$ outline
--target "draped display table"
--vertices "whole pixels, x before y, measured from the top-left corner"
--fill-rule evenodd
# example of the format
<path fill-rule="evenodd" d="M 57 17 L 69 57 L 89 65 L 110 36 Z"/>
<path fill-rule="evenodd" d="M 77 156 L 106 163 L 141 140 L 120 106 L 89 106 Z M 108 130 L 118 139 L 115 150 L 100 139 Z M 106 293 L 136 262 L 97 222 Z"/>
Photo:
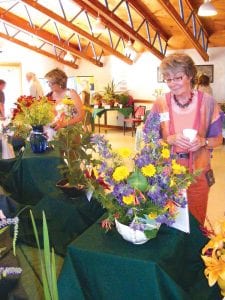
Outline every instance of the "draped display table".
<path fill-rule="evenodd" d="M 56 146 L 54 150 L 40 154 L 35 154 L 28 148 L 16 158 L 11 160 L 0 160 L 0 183 L 9 194 L 18 203 L 18 211 L 24 207 L 29 206 L 20 214 L 20 221 L 19 240 L 31 245 L 36 245 L 29 213 L 29 209 L 32 209 L 36 220 L 39 232 L 42 233 L 42 211 L 45 211 L 49 229 L 50 241 L 56 252 L 63 255 L 65 254 L 67 244 L 73 240 L 99 218 L 104 212 L 99 203 L 94 198 L 89 202 L 85 195 L 79 198 L 71 199 L 66 196 L 56 187 L 56 183 L 61 177 L 57 167 L 60 162 L 60 157 Z"/>
<path fill-rule="evenodd" d="M 58 150 L 58 149 L 44 152 L 46 153 L 36 154 L 32 152 L 28 145 L 24 152 L 19 154 L 15 159 L 4 160 L 0 160 L 0 172 L 1 176 L 0 183 L 6 191 L 10 193 L 13 199 L 20 203 L 27 204 L 35 204 L 45 195 L 56 191 L 55 183 L 61 178 L 57 167 L 59 164 L 61 159 Z"/>
<path fill-rule="evenodd" d="M 207 281 L 203 273 L 204 268 L 200 256 L 200 251 L 207 241 L 202 235 L 198 228 L 197 222 L 191 217 L 191 234 L 187 234 L 165 226 L 161 226 L 157 237 L 142 245 L 134 245 L 123 240 L 115 230 L 105 233 L 100 227 L 99 222 L 95 223 L 74 241 L 69 245 L 63 267 L 58 282 L 60 300 L 86 299 L 95 300 L 122 300 L 126 299 L 133 300 L 144 300 L 148 299 L 155 300 L 221 300 L 219 289 L 215 286 L 209 289 Z"/>

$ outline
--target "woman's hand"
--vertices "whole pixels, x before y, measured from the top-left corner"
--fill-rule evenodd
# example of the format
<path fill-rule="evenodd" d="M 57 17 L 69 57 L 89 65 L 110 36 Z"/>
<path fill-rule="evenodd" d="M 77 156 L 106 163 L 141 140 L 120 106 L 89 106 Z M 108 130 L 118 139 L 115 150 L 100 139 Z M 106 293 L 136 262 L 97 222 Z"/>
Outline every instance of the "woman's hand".
<path fill-rule="evenodd" d="M 178 134 L 168 136 L 167 138 L 167 142 L 171 145 L 178 146 L 176 147 L 182 148 L 189 152 L 194 152 L 201 148 L 201 147 L 205 146 L 205 138 L 198 135 L 195 138 L 191 143 L 189 139 L 190 138 L 185 137 L 182 133 L 178 133 Z"/>
<path fill-rule="evenodd" d="M 207 144 L 206 143 L 205 141 L 207 140 L 203 137 L 201 137 L 197 135 L 191 144 L 191 145 L 189 149 L 190 152 L 192 152 L 196 151 Z"/>
<path fill-rule="evenodd" d="M 191 146 L 191 144 L 189 138 L 185 137 L 182 133 L 176 133 L 178 134 L 171 135 L 167 137 L 167 143 L 170 145 L 176 146 L 180 148 L 186 149 L 188 151 Z"/>

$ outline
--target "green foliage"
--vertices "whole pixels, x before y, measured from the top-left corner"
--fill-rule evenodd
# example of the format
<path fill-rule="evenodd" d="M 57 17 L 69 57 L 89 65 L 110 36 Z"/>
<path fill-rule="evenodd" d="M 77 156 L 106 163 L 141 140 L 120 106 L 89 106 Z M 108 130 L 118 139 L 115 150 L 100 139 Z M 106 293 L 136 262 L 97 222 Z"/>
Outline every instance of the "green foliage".
<path fill-rule="evenodd" d="M 158 229 L 153 229 L 149 230 L 145 230 L 144 232 L 147 238 L 151 239 L 156 237 L 158 232 Z"/>
<path fill-rule="evenodd" d="M 45 214 L 43 211 L 43 235 L 44 253 L 42 253 L 37 229 L 33 214 L 31 210 L 30 209 L 30 214 L 32 222 L 33 229 L 37 245 L 39 254 L 39 258 L 41 266 L 42 281 L 44 293 L 45 300 L 58 300 L 57 279 L 56 273 L 55 260 L 54 250 L 52 247 L 52 253 L 50 250 L 49 237 L 48 233 L 48 229 Z"/>
<path fill-rule="evenodd" d="M 118 103 L 123 105 L 123 106 L 127 105 L 130 97 L 128 94 L 122 93 L 118 95 Z"/>
<path fill-rule="evenodd" d="M 145 176 L 138 170 L 136 170 L 127 180 L 131 187 L 138 190 L 142 192 L 145 192 L 147 190 L 148 186 L 149 185 L 147 180 Z"/>
<path fill-rule="evenodd" d="M 84 170 L 84 166 L 90 165 L 90 164 L 95 162 L 92 156 L 92 152 L 95 150 L 92 144 L 90 143 L 91 133 L 83 130 L 82 124 L 78 123 L 76 124 L 67 126 L 58 130 L 56 139 L 58 140 L 59 144 L 59 148 L 63 159 L 63 163 L 59 165 L 59 169 L 61 174 L 67 179 L 70 186 L 86 186 L 87 180 Z"/>

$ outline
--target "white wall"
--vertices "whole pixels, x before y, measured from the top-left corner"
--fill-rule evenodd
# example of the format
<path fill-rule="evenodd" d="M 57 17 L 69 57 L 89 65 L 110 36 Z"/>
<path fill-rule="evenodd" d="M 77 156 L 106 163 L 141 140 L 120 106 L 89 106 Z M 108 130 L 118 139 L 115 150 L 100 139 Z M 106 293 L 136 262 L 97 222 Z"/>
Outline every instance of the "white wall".
<path fill-rule="evenodd" d="M 166 84 L 157 82 L 157 68 L 160 64 L 160 60 L 149 52 L 145 52 L 140 55 L 132 65 L 129 65 L 125 63 L 113 56 L 105 57 L 105 63 L 103 68 L 97 67 L 90 63 L 83 60 L 78 70 L 73 71 L 72 73 L 78 75 L 95 75 L 95 90 L 103 90 L 104 86 L 112 79 L 117 83 L 126 80 L 127 88 L 135 99 L 149 99 L 154 100 L 155 96 L 155 89 L 162 89 L 167 92 L 167 88 Z M 214 95 L 217 101 L 225 100 L 225 48 L 221 47 L 208 49 L 209 59 L 208 63 L 204 61 L 195 49 L 180 50 L 190 55 L 197 65 L 205 65 L 210 64 L 214 65 L 214 81 L 211 85 L 213 89 Z M 70 71 L 68 67 L 68 75 Z"/>
<path fill-rule="evenodd" d="M 136 99 L 154 99 L 154 95 L 155 89 L 162 88 L 166 91 L 166 84 L 157 82 L 157 67 L 161 61 L 149 52 L 145 52 L 138 56 L 137 60 L 131 65 L 126 64 L 113 56 L 103 57 L 104 67 L 100 68 L 84 60 L 79 61 L 79 69 L 74 69 L 63 65 L 53 60 L 38 54 L 25 48 L 16 45 L 7 41 L 3 41 L 3 53 L 0 54 L 0 62 L 21 63 L 22 69 L 22 88 L 21 92 L 25 94 L 27 83 L 25 77 L 26 72 L 31 71 L 36 73 L 38 77 L 44 77 L 44 74 L 53 68 L 58 67 L 63 68 L 68 76 L 76 76 L 93 75 L 95 79 L 95 91 L 103 90 L 104 86 L 111 80 L 114 79 L 116 83 L 126 80 L 127 88 Z M 217 101 L 225 100 L 225 48 L 220 48 L 210 48 L 208 52 L 210 59 L 208 62 L 204 62 L 196 50 L 193 49 L 185 50 L 185 53 L 190 54 L 196 64 L 214 64 L 214 83 L 211 84 Z"/>

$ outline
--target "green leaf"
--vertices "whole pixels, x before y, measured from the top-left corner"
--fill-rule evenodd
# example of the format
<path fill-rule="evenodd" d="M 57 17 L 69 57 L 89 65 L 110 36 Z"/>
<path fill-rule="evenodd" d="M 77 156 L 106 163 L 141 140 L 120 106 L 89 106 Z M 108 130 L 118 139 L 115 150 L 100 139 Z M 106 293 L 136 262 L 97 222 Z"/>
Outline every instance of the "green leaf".
<path fill-rule="evenodd" d="M 8 226 L 5 227 L 0 229 L 0 234 L 1 234 L 7 230 L 8 228 Z"/>
<path fill-rule="evenodd" d="M 44 294 L 45 298 L 45 300 L 51 300 L 51 297 L 49 289 L 48 282 L 45 270 L 45 265 L 44 260 L 42 256 L 40 244 L 38 233 L 36 225 L 32 211 L 30 209 L 30 213 L 33 229 L 34 233 L 36 242 L 38 249 L 39 254 L 39 258 L 41 266 L 42 281 Z"/>
<path fill-rule="evenodd" d="M 148 186 L 149 185 L 145 176 L 139 171 L 135 171 L 127 180 L 129 184 L 130 184 L 132 188 L 136 189 L 142 192 L 145 192 L 147 190 Z"/>
<path fill-rule="evenodd" d="M 43 233 L 44 251 L 44 263 L 45 271 L 47 278 L 48 285 L 51 295 L 52 286 L 51 269 L 51 260 L 50 253 L 49 238 L 47 224 L 45 215 L 44 211 L 42 212 L 43 216 Z"/>
<path fill-rule="evenodd" d="M 153 229 L 151 230 L 145 230 L 144 233 L 145 234 L 147 238 L 151 239 L 156 237 L 158 232 L 158 229 Z"/>
<path fill-rule="evenodd" d="M 58 296 L 57 282 L 56 269 L 55 257 L 54 248 L 52 248 L 52 256 L 51 267 L 52 283 L 52 299 L 54 300 L 58 300 L 59 297 Z"/>

